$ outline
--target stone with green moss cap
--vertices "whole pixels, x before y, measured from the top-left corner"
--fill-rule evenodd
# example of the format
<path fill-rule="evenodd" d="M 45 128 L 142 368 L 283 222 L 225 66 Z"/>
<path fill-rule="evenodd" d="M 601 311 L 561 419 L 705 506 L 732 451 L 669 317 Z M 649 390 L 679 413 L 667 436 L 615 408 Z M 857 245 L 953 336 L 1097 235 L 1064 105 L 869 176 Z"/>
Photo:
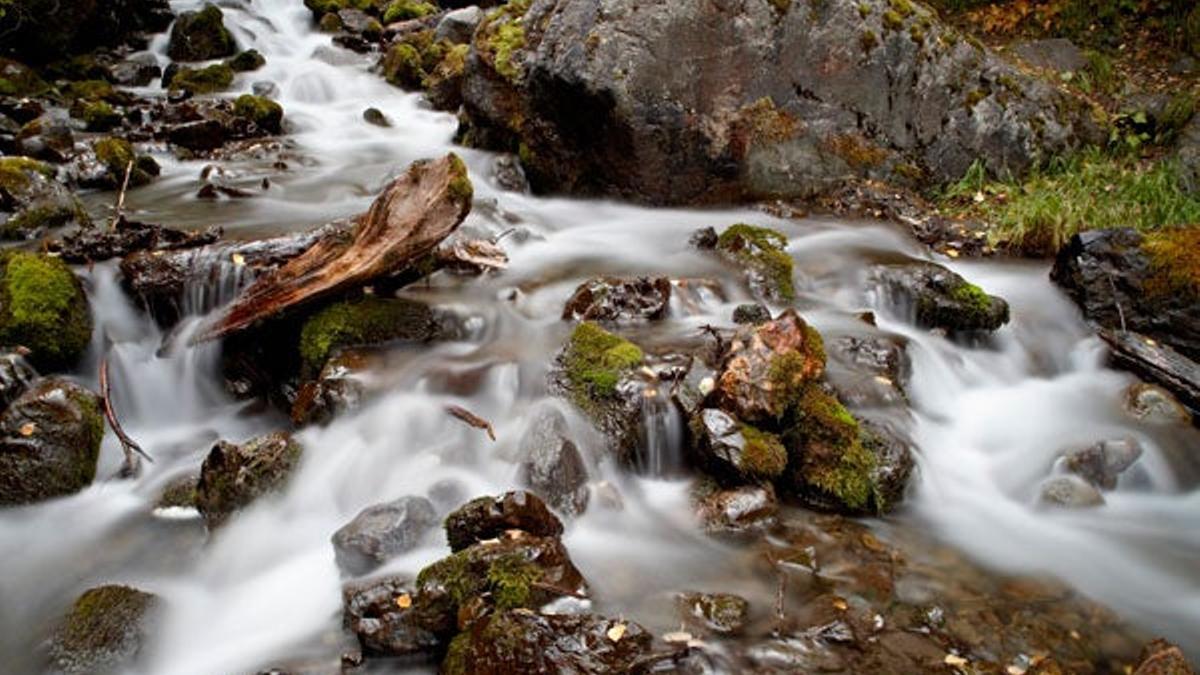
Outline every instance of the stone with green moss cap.
<path fill-rule="evenodd" d="M 80 115 L 85 124 L 88 131 L 105 132 L 120 126 L 123 120 L 123 115 L 111 105 L 104 101 L 92 101 L 83 105 Z"/>
<path fill-rule="evenodd" d="M 521 51 L 525 44 L 525 28 L 523 22 L 526 13 L 531 5 L 531 0 L 512 0 L 490 12 L 479 25 L 475 32 L 474 41 L 476 53 L 502 77 L 511 83 L 521 82 L 524 76 L 524 66 Z"/>
<path fill-rule="evenodd" d="M 129 187 L 138 187 L 150 183 L 160 172 L 160 168 L 156 161 L 148 155 L 138 155 L 133 145 L 127 140 L 116 137 L 105 137 L 96 140 L 92 147 L 101 171 L 85 181 L 89 186 L 110 189 L 119 189 L 123 186 L 127 169 L 129 173 Z"/>
<path fill-rule="evenodd" d="M 872 273 L 876 285 L 884 293 L 884 299 L 902 310 L 908 309 L 919 326 L 944 330 L 952 333 L 965 332 L 988 332 L 996 330 L 1009 321 L 1009 306 L 1003 299 L 988 294 L 956 273 L 940 265 L 930 262 L 915 261 L 910 263 L 878 266 Z"/>
<path fill-rule="evenodd" d="M 282 132 L 282 121 L 284 113 L 282 106 L 269 98 L 247 94 L 243 94 L 234 101 L 234 114 L 238 116 L 251 121 L 261 129 L 272 134 L 278 134 Z"/>
<path fill-rule="evenodd" d="M 95 476 L 99 451 L 105 428 L 99 396 L 74 383 L 58 377 L 38 379 L 0 415 L 0 505 L 25 504 L 72 494 L 90 485 Z"/>
<path fill-rule="evenodd" d="M 81 283 L 66 264 L 52 256 L 21 251 L 8 251 L 0 255 L 0 344 L 25 347 L 31 350 L 29 360 L 40 369 L 51 370 L 70 367 L 77 362 L 87 348 L 91 337 L 93 324 L 87 299 Z"/>
<path fill-rule="evenodd" d="M 158 597 L 135 588 L 119 585 L 106 585 L 87 590 L 76 600 L 48 643 L 49 656 L 56 672 L 66 675 L 79 675 L 114 672 L 133 666 L 148 635 L 147 615 L 160 603 Z"/>
<path fill-rule="evenodd" d="M 740 328 L 730 343 L 723 368 L 717 379 L 713 397 L 719 407 L 745 422 L 753 424 L 776 422 L 782 418 L 798 398 L 798 394 L 808 384 L 818 380 L 824 375 L 825 357 L 823 341 L 819 333 L 805 322 L 794 310 L 788 309 L 771 322 Z"/>
<path fill-rule="evenodd" d="M 213 4 L 206 4 L 201 10 L 184 12 L 179 15 L 171 31 L 167 54 L 175 61 L 200 61 L 225 57 L 233 55 L 237 49 L 233 36 L 224 24 L 222 11 Z"/>
<path fill-rule="evenodd" d="M 230 66 L 224 63 L 218 63 L 199 69 L 184 67 L 179 68 L 172 77 L 168 87 L 172 91 L 186 91 L 196 94 L 207 94 L 226 90 L 233 84 L 234 72 Z"/>
<path fill-rule="evenodd" d="M 234 72 L 248 72 L 257 70 L 266 64 L 266 59 L 257 49 L 250 49 L 239 53 L 225 62 Z"/>
<path fill-rule="evenodd" d="M 318 311 L 305 321 L 300 333 L 299 350 L 305 368 L 315 373 L 336 350 L 343 347 L 368 345 L 397 340 L 424 341 L 434 339 L 438 333 L 435 317 L 428 305 L 407 299 L 368 297 L 362 299 L 337 302 Z"/>
<path fill-rule="evenodd" d="M 34 159 L 19 157 L 0 157 L 0 193 L 6 194 L 6 198 L 0 201 L 0 238 L 17 239 L 32 236 L 43 230 L 70 224 L 90 225 L 90 220 L 80 201 L 65 187 L 54 179 L 55 170 L 49 165 Z"/>
<path fill-rule="evenodd" d="M 436 13 L 438 10 L 436 6 L 430 3 L 419 0 L 392 0 L 383 12 L 382 19 L 384 23 L 392 23 L 398 21 L 421 18 Z"/>
<path fill-rule="evenodd" d="M 778 301 L 789 301 L 795 298 L 793 275 L 794 262 L 786 250 L 787 240 L 785 236 L 773 229 L 738 223 L 729 227 L 720 234 L 716 249 L 730 260 L 745 267 L 753 289 L 767 298 Z"/>

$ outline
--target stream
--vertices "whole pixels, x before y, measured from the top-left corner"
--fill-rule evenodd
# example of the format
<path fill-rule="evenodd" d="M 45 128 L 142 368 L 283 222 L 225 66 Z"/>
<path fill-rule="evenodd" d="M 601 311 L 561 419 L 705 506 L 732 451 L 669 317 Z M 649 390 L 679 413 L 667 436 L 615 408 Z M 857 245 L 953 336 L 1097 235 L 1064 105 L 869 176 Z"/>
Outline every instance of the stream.
<path fill-rule="evenodd" d="M 606 483 L 622 495 L 624 510 L 592 508 L 568 525 L 564 542 L 606 613 L 623 615 L 657 632 L 675 628 L 673 618 L 647 599 L 680 587 L 736 592 L 763 606 L 772 603 L 773 581 L 747 576 L 740 548 L 703 535 L 693 520 L 686 479 L 680 477 L 683 421 L 663 410 L 647 412 L 650 469 L 637 476 L 601 460 L 604 441 L 575 410 L 547 394 L 547 368 L 571 327 L 560 319 L 563 303 L 577 285 L 591 276 L 652 274 L 717 282 L 677 293 L 667 320 L 635 329 L 635 339 L 650 346 L 693 338 L 705 324 L 728 325 L 734 306 L 753 300 L 741 274 L 688 245 L 693 230 L 747 221 L 786 233 L 797 272 L 798 310 L 826 336 L 872 330 L 905 338 L 912 366 L 904 424 L 917 447 L 917 471 L 904 505 L 869 527 L 929 535 L 995 572 L 1054 576 L 1144 631 L 1165 636 L 1200 657 L 1200 439 L 1194 429 L 1143 424 L 1122 410 L 1132 376 L 1105 367 L 1103 348 L 1039 262 L 937 260 L 1011 303 L 1013 320 L 984 345 L 967 346 L 915 327 L 904 311 L 872 293 L 866 281 L 869 264 L 931 255 L 899 226 L 814 217 L 790 221 L 751 209 L 659 209 L 503 191 L 493 178 L 494 155 L 453 145 L 456 121 L 370 72 L 371 59 L 331 45 L 300 0 L 231 0 L 221 5 L 241 48 L 256 47 L 268 60 L 263 70 L 239 75 L 233 93 L 270 81 L 286 113 L 285 171 L 273 167 L 274 157 L 222 163 L 236 184 L 271 183 L 250 199 L 198 200 L 202 161 L 177 161 L 160 148 L 163 178 L 129 194 L 129 208 L 139 220 L 177 227 L 222 226 L 233 239 L 298 230 L 363 211 L 384 183 L 414 160 L 457 152 L 468 162 L 476 203 L 462 230 L 477 237 L 515 230 L 501 241 L 510 258 L 507 270 L 484 278 L 438 276 L 403 293 L 454 312 L 468 329 L 461 340 L 390 349 L 376 359 L 370 376 L 385 392 L 327 425 L 298 432 L 305 459 L 284 495 L 252 505 L 209 540 L 196 513 L 152 508 L 168 481 L 196 469 L 216 439 L 238 441 L 288 425 L 283 415 L 231 397 L 220 382 L 219 346 L 170 339 L 122 291 L 114 262 L 84 270 L 96 323 L 92 349 L 76 375 L 92 389 L 103 345 L 110 341 L 114 401 L 126 429 L 154 458 L 137 481 L 103 480 L 118 471 L 122 451 L 113 433 L 106 434 L 96 484 L 72 497 L 0 512 L 0 660 L 11 673 L 33 672 L 35 641 L 80 591 L 98 583 L 129 583 L 166 598 L 141 672 L 162 675 L 206 675 L 252 671 L 275 659 L 319 652 L 341 623 L 341 582 L 328 537 L 366 506 L 405 495 L 455 490 L 460 501 L 517 487 L 516 443 L 536 413 L 547 405 L 561 408 L 590 466 L 592 484 Z M 1125 436 L 1139 441 L 1145 453 L 1098 509 L 1048 510 L 1037 506 L 1038 489 L 1064 450 Z M 214 288 L 193 288 L 181 334 L 251 280 L 232 276 Z M 445 555 L 444 541 L 437 535 L 385 568 L 412 572 Z M 497 442 L 444 413 L 445 405 L 458 404 L 495 423 Z M 361 117 L 367 107 L 382 109 L 394 126 L 376 128 Z M 166 36 L 159 35 L 150 47 L 165 66 Z M 868 309 L 878 316 L 875 330 L 856 319 Z M 200 1 L 174 0 L 175 12 L 199 8 Z M 96 194 L 90 206 L 102 211 L 113 196 Z"/>

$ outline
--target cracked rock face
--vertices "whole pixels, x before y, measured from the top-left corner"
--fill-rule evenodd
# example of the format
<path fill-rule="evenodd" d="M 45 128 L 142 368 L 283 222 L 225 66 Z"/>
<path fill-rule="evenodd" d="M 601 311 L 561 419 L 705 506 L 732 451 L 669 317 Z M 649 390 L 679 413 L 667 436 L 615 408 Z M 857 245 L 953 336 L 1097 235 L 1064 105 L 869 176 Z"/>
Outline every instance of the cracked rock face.
<path fill-rule="evenodd" d="M 697 203 L 736 199 L 812 196 L 851 176 L 880 178 L 910 185 L 956 180 L 978 157 L 991 171 L 1021 173 L 1038 157 L 1062 153 L 1096 132 L 1084 104 L 1027 75 L 939 22 L 926 8 L 905 2 L 834 0 L 819 3 L 737 0 L 640 3 L 632 0 L 535 0 L 522 16 L 519 3 L 488 16 L 476 31 L 463 89 L 470 140 L 481 145 L 519 147 L 533 188 L 613 195 L 650 203 Z M 515 48 L 494 38 L 520 29 L 524 42 Z"/>

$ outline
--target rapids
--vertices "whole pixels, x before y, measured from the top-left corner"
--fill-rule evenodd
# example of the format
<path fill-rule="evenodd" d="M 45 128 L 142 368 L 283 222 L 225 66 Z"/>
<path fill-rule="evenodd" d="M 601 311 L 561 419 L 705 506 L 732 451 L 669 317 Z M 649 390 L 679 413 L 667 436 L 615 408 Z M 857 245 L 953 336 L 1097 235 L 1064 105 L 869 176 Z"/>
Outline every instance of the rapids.
<path fill-rule="evenodd" d="M 388 382 L 387 394 L 323 427 L 300 432 L 306 459 L 285 495 L 255 504 L 206 543 L 202 523 L 187 511 L 150 511 L 164 483 L 197 467 L 216 438 L 241 440 L 287 423 L 279 414 L 232 400 L 221 387 L 217 346 L 164 346 L 164 334 L 122 293 L 115 264 L 86 271 L 97 327 L 93 349 L 78 376 L 92 387 L 101 349 L 110 341 L 115 403 L 127 431 L 155 457 L 138 481 L 105 481 L 119 468 L 120 448 L 112 432 L 105 437 L 97 483 L 68 499 L 0 512 L 0 661 L 13 673 L 32 671 L 34 640 L 81 590 L 96 583 L 126 582 L 164 596 L 167 608 L 157 620 L 144 673 L 200 675 L 249 671 L 275 659 L 316 651 L 341 622 L 340 584 L 329 535 L 368 504 L 457 484 L 462 499 L 513 487 L 518 475 L 509 458 L 522 431 L 540 405 L 561 407 L 591 462 L 592 479 L 616 485 L 624 500 L 624 512 L 593 508 L 569 526 L 565 545 L 596 591 L 600 610 L 640 621 L 652 630 L 672 630 L 674 620 L 645 599 L 683 586 L 742 593 L 754 602 L 771 603 L 772 584 L 739 573 L 742 552 L 704 536 L 692 522 L 685 480 L 678 478 L 682 422 L 663 409 L 647 407 L 651 471 L 635 477 L 600 462 L 601 440 L 569 407 L 546 396 L 548 362 L 569 331 L 558 315 L 572 289 L 590 275 L 649 273 L 718 280 L 720 289 L 675 302 L 671 318 L 642 331 L 651 345 L 687 338 L 707 323 L 726 323 L 734 306 L 751 298 L 739 275 L 689 247 L 688 236 L 696 228 L 746 221 L 786 232 L 796 263 L 800 310 L 823 332 L 854 327 L 858 312 L 875 310 L 880 330 L 906 336 L 912 361 L 910 431 L 918 445 L 918 472 L 906 504 L 877 527 L 928 532 L 992 569 L 1054 575 L 1144 629 L 1178 641 L 1192 656 L 1200 656 L 1200 442 L 1195 431 L 1146 426 L 1123 413 L 1120 400 L 1132 377 L 1103 366 L 1103 349 L 1039 263 L 941 261 L 1012 304 L 1013 320 L 986 345 L 967 347 L 913 327 L 904 311 L 867 290 L 865 268 L 874 261 L 929 257 L 924 248 L 895 226 L 819 218 L 785 221 L 754 210 L 671 210 L 505 192 L 494 186 L 492 155 L 452 145 L 455 121 L 369 72 L 370 60 L 330 45 L 299 0 L 230 0 L 221 4 L 240 45 L 264 53 L 266 68 L 239 76 L 234 91 L 249 91 L 254 81 L 274 82 L 289 125 L 287 171 L 253 160 L 225 164 L 249 184 L 269 175 L 272 187 L 253 199 L 204 202 L 193 197 L 203 162 L 178 161 L 159 151 L 165 177 L 128 195 L 130 206 L 141 220 L 176 226 L 222 225 L 234 238 L 299 229 L 364 210 L 386 179 L 418 158 L 457 151 L 469 164 L 477 198 L 465 230 L 485 237 L 516 228 L 503 242 L 511 258 L 508 271 L 483 279 L 437 278 L 405 292 L 470 317 L 468 338 L 417 350 L 394 349 L 372 375 Z M 1035 507 L 1037 489 L 1063 448 L 1121 436 L 1137 437 L 1147 452 L 1099 509 L 1054 512 Z M 194 288 L 183 332 L 249 280 L 230 276 L 217 288 Z M 458 403 L 495 423 L 497 442 L 445 415 L 447 403 Z M 440 540 L 390 563 L 387 569 L 413 571 L 445 554 Z M 381 129 L 362 121 L 363 109 L 378 106 L 395 126 Z M 479 373 L 468 390 L 448 388 L 446 374 Z M 165 65 L 165 35 L 150 47 Z M 195 0 L 174 0 L 175 12 L 199 7 Z"/>

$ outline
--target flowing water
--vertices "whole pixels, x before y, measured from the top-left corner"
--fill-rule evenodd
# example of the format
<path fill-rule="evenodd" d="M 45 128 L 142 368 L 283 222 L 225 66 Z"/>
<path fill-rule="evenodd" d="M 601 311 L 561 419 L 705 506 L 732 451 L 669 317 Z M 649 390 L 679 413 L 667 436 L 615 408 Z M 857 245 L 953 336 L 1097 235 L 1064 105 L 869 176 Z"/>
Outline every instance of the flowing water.
<path fill-rule="evenodd" d="M 918 450 L 918 472 L 906 503 L 886 526 L 929 532 L 996 570 L 1054 575 L 1149 631 L 1161 633 L 1200 654 L 1200 451 L 1194 430 L 1146 426 L 1122 412 L 1121 399 L 1132 378 L 1103 366 L 1103 351 L 1068 300 L 1048 282 L 1046 265 L 992 261 L 948 264 L 1012 305 L 1013 320 L 986 345 L 966 347 L 913 327 L 903 312 L 868 292 L 865 269 L 870 262 L 929 255 L 901 230 L 875 223 L 777 219 L 758 211 L 649 209 L 610 202 L 534 197 L 495 188 L 489 154 L 451 146 L 455 121 L 369 72 L 369 60 L 337 48 L 313 28 L 300 0 L 225 2 L 226 19 L 243 47 L 255 46 L 268 58 L 265 69 L 238 77 L 238 91 L 269 80 L 288 114 L 287 171 L 270 168 L 274 160 L 229 162 L 225 167 L 249 184 L 269 175 L 271 187 L 250 200 L 194 200 L 204 162 L 179 162 L 163 154 L 164 178 L 129 195 L 138 218 L 178 226 L 222 225 L 232 237 L 300 229 L 364 210 L 380 186 L 413 160 L 454 150 L 467 160 L 476 189 L 476 205 L 464 228 L 477 236 L 517 230 L 503 241 L 511 259 L 508 271 L 483 279 L 438 278 L 406 292 L 467 317 L 467 338 L 430 347 L 392 350 L 370 375 L 387 381 L 386 393 L 325 427 L 300 431 L 306 458 L 284 495 L 255 504 L 208 541 L 198 517 L 184 510 L 151 511 L 158 492 L 169 479 L 196 469 L 215 439 L 241 440 L 285 425 L 283 417 L 228 397 L 219 379 L 218 346 L 163 347 L 163 333 L 122 294 L 115 265 L 104 263 L 87 272 L 97 327 L 95 345 L 79 377 L 91 386 L 101 350 L 110 343 L 114 399 L 127 429 L 155 458 L 138 481 L 103 481 L 72 497 L 0 513 L 0 659 L 11 673 L 35 669 L 32 644 L 77 593 L 94 583 L 125 582 L 158 593 L 168 601 L 154 628 L 144 673 L 179 675 L 243 672 L 281 658 L 318 650 L 340 623 L 340 581 L 329 542 L 330 534 L 367 505 L 409 494 L 455 491 L 463 499 L 516 486 L 515 441 L 541 406 L 562 407 L 580 447 L 591 457 L 592 481 L 608 481 L 622 495 L 624 511 L 593 508 L 568 527 L 565 544 L 601 599 L 599 609 L 642 621 L 653 630 L 671 630 L 672 620 L 649 609 L 644 599 L 684 587 L 738 592 L 769 605 L 770 582 L 747 579 L 738 549 L 703 536 L 693 524 L 685 480 L 671 477 L 681 461 L 681 421 L 662 408 L 647 407 L 650 471 L 637 478 L 599 461 L 604 443 L 574 412 L 546 395 L 547 365 L 570 328 L 558 318 L 564 300 L 578 283 L 592 274 L 651 274 L 715 279 L 718 285 L 676 295 L 671 318 L 644 330 L 650 343 L 689 339 L 706 323 L 726 324 L 734 306 L 751 298 L 740 275 L 687 246 L 691 230 L 743 221 L 775 227 L 788 234 L 797 269 L 800 311 L 824 333 L 865 330 L 855 315 L 873 308 L 879 331 L 907 337 L 912 364 L 910 429 Z M 1052 512 L 1035 507 L 1037 490 L 1064 449 L 1127 435 L 1141 441 L 1146 453 L 1099 509 Z M 221 289 L 193 288 L 189 308 L 199 313 L 228 298 L 245 279 L 229 277 Z M 446 403 L 460 404 L 495 423 L 497 442 L 445 415 Z M 412 572 L 445 554 L 443 541 L 431 541 L 387 566 Z M 111 433 L 105 438 L 99 476 L 109 477 L 120 467 L 120 448 Z M 370 105 L 385 111 L 394 128 L 371 127 L 360 115 Z M 151 48 L 165 62 L 163 36 Z M 200 3 L 177 0 L 177 13 Z M 179 330 L 186 332 L 200 320 L 192 315 Z"/>

